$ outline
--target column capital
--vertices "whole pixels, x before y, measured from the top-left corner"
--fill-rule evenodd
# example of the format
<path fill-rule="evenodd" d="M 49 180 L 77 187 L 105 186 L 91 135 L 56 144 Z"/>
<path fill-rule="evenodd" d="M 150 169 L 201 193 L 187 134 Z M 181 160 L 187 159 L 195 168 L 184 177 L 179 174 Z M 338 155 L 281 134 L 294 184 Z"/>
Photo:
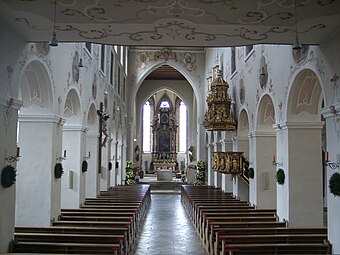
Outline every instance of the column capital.
<path fill-rule="evenodd" d="M 323 108 L 321 109 L 321 113 L 324 117 L 325 118 L 336 117 L 334 116 L 339 115 L 336 113 L 340 113 L 340 102 L 337 103 L 328 107 Z"/>
<path fill-rule="evenodd" d="M 266 130 L 256 130 L 249 132 L 248 137 L 252 138 L 257 137 L 271 137 L 276 136 L 275 132 L 274 131 Z"/>
<path fill-rule="evenodd" d="M 32 122 L 39 123 L 54 123 L 63 126 L 65 122 L 65 119 L 60 116 L 51 114 L 43 114 L 45 115 L 37 114 L 19 114 L 18 119 L 21 122 L 29 122 L 34 123 Z"/>
<path fill-rule="evenodd" d="M 66 125 L 68 124 L 64 125 L 63 130 L 64 131 L 68 132 L 67 131 L 73 132 L 71 131 L 78 131 L 87 133 L 88 132 L 88 128 L 82 125 L 72 125 L 74 124 Z"/>
<path fill-rule="evenodd" d="M 283 130 L 292 129 L 320 129 L 323 127 L 324 123 L 323 121 L 311 121 L 309 122 L 286 122 L 274 124 L 273 127 L 275 130 L 275 132 L 279 132 Z"/>
<path fill-rule="evenodd" d="M 18 110 L 23 106 L 23 102 L 20 100 L 13 98 L 2 95 L 0 95 L 0 105 L 2 105 L 6 107 L 12 108 L 13 109 Z"/>

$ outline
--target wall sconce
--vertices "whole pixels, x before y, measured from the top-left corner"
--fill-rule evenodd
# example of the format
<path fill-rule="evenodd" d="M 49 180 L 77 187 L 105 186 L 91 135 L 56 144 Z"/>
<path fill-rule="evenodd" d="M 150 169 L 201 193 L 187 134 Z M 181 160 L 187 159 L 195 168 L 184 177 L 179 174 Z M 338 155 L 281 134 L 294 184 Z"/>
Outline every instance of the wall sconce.
<path fill-rule="evenodd" d="M 20 155 L 20 147 L 17 147 L 16 156 L 9 156 L 5 158 L 5 161 L 9 162 L 7 163 L 12 163 L 16 161 L 19 161 Z"/>
<path fill-rule="evenodd" d="M 84 155 L 83 160 L 87 160 L 90 159 L 91 155 L 89 150 L 88 155 L 89 156 L 85 156 Z"/>
<path fill-rule="evenodd" d="M 58 46 L 58 41 L 56 37 L 56 31 L 55 33 L 56 23 L 56 8 L 57 4 L 56 0 L 54 2 L 54 12 L 53 27 L 53 31 L 52 36 L 49 43 L 50 46 L 54 47 Z"/>
<path fill-rule="evenodd" d="M 273 154 L 272 164 L 275 166 L 283 166 L 283 163 L 281 162 L 276 162 L 275 154 L 274 156 Z"/>
<path fill-rule="evenodd" d="M 338 162 L 330 162 L 328 158 L 328 152 L 325 152 L 325 159 L 324 163 L 326 167 L 330 167 L 332 169 L 340 168 L 340 163 Z"/>
<path fill-rule="evenodd" d="M 64 150 L 64 152 L 63 156 L 57 158 L 56 160 L 59 162 L 64 161 L 62 160 L 66 160 L 66 150 Z"/>

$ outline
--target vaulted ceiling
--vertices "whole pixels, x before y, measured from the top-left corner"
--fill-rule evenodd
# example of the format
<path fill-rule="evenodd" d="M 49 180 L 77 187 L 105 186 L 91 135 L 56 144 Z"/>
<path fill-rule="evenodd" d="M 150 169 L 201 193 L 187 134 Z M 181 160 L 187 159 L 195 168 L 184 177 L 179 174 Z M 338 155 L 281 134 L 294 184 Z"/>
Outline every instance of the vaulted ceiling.
<path fill-rule="evenodd" d="M 86 41 L 109 44 L 147 46 L 230 46 L 268 43 L 291 44 L 294 38 L 295 25 L 294 21 L 297 17 L 297 29 L 301 43 L 308 44 L 318 44 L 339 30 L 340 24 L 340 0 L 296 0 L 297 7 L 295 16 L 294 0 L 56 0 L 56 31 L 58 40 L 67 42 Z M 53 28 L 54 0 L 0 0 L 0 14 L 14 29 L 18 31 L 29 41 L 49 41 Z"/>

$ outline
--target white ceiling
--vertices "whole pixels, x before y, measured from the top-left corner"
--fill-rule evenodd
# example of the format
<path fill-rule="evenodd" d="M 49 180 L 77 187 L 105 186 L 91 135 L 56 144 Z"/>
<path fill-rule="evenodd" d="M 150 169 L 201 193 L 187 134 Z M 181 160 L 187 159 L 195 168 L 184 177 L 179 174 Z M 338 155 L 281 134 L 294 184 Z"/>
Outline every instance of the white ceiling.
<path fill-rule="evenodd" d="M 109 44 L 147 46 L 230 46 L 269 43 L 292 44 L 295 30 L 294 21 L 294 0 L 57 0 L 56 30 L 58 41 L 86 41 Z M 54 0 L 0 0 L 0 15 L 29 41 L 49 41 L 53 26 Z M 318 44 L 330 37 L 334 33 L 339 32 L 340 24 L 340 0 L 297 0 L 297 19 L 299 39 L 304 44 Z"/>

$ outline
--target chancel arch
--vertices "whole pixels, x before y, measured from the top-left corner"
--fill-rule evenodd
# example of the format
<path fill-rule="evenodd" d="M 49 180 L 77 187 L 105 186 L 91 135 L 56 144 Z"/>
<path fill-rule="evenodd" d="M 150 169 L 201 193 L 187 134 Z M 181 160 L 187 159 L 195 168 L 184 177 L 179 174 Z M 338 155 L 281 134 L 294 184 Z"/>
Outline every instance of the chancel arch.
<path fill-rule="evenodd" d="M 270 95 L 266 94 L 261 97 L 258 105 L 256 119 L 256 126 L 255 130 L 251 132 L 252 144 L 252 160 L 254 172 L 254 179 L 250 183 L 250 188 L 251 192 L 250 199 L 251 203 L 256 204 L 258 208 L 276 208 L 276 190 L 275 167 L 272 162 L 275 157 L 276 160 L 276 134 L 273 126 L 275 123 L 275 110 L 273 101 Z"/>
<path fill-rule="evenodd" d="M 317 75 L 313 70 L 307 69 L 303 69 L 297 73 L 290 87 L 288 94 L 286 111 L 287 115 L 286 122 L 276 124 L 277 138 L 277 153 L 283 164 L 282 168 L 285 173 L 285 184 L 277 186 L 277 207 L 279 216 L 289 221 L 290 226 L 323 226 L 323 182 L 322 173 L 323 169 L 321 132 L 324 124 L 321 120 L 321 105 L 324 98 L 320 81 Z"/>
<path fill-rule="evenodd" d="M 166 49 L 151 53 L 157 56 L 153 58 L 142 56 L 145 53 L 137 51 L 132 53 L 130 57 L 135 57 L 145 59 L 142 61 L 136 61 L 133 68 L 131 70 L 134 74 L 134 78 L 129 82 L 132 89 L 130 95 L 131 97 L 129 111 L 130 118 L 133 119 L 132 125 L 138 125 L 138 112 L 140 105 L 139 98 L 141 87 L 144 89 L 141 90 L 155 91 L 160 88 L 165 86 L 163 83 L 170 80 L 159 80 L 158 85 L 150 90 L 145 85 L 148 81 L 147 77 L 157 69 L 165 65 L 174 69 L 183 76 L 183 80 L 179 82 L 176 88 L 172 88 L 167 83 L 166 87 L 170 87 L 175 93 L 180 96 L 188 107 L 188 113 L 189 111 L 188 119 L 190 120 L 188 124 L 188 140 L 189 142 L 188 147 L 193 146 L 197 149 L 197 132 L 200 132 L 200 123 L 197 122 L 198 118 L 204 110 L 202 104 L 196 104 L 204 99 L 204 95 L 200 93 L 200 88 L 202 85 L 202 79 L 201 74 L 204 71 L 200 69 L 198 60 L 201 60 L 201 55 L 203 51 L 194 54 L 195 63 L 187 63 L 184 61 L 187 54 L 180 52 L 170 52 Z M 131 158 L 133 154 L 133 142 L 130 138 L 128 156 L 129 154 Z M 186 93 L 188 85 L 191 89 L 190 95 L 181 95 L 184 87 L 184 93 Z M 185 87 L 181 86 L 181 82 L 185 82 Z M 170 56 L 178 56 L 179 59 L 174 58 Z M 158 58 L 157 54 L 161 54 Z M 188 98 L 193 100 L 193 101 L 186 99 Z M 133 137 L 132 133 L 129 137 Z M 147 96 L 144 97 L 145 101 Z"/>

